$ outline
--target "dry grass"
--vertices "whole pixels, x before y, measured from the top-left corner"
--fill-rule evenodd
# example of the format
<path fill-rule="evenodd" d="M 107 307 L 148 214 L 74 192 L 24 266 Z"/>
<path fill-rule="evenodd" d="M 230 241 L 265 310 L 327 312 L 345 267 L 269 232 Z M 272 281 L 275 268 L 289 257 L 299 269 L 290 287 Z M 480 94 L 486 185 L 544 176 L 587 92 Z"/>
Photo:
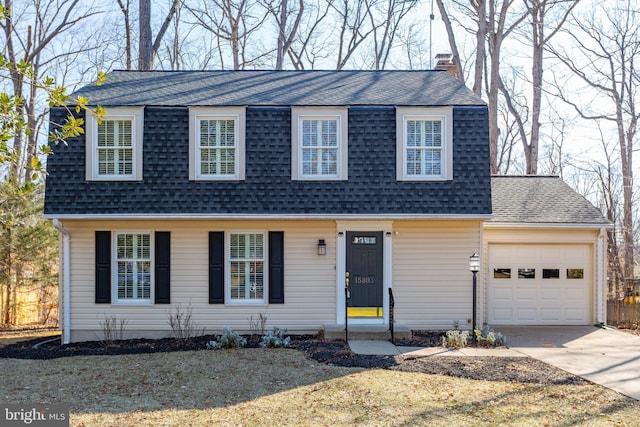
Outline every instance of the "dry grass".
<path fill-rule="evenodd" d="M 7 403 L 41 402 L 71 404 L 71 426 L 101 426 L 158 425 L 181 426 L 237 425 L 253 426 L 274 425 L 471 425 L 475 426 L 490 425 L 635 425 L 640 417 L 640 404 L 605 388 L 593 385 L 581 386 L 549 386 L 469 380 L 451 377 L 390 371 L 341 368 L 319 364 L 292 350 L 246 349 L 240 350 L 203 351 L 117 356 L 72 357 L 44 361 L 7 359 L 0 360 L 0 401 Z"/>

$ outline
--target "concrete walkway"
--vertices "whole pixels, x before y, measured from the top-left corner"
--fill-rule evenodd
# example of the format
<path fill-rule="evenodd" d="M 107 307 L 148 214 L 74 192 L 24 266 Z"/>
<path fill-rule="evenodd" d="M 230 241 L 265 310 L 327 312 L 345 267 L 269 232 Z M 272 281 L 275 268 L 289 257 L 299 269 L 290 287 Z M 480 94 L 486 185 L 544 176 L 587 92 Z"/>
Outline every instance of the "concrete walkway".
<path fill-rule="evenodd" d="M 510 348 L 598 384 L 609 388 L 640 401 L 640 337 L 620 331 L 603 329 L 587 326 L 575 326 L 573 327 L 497 327 L 495 329 L 505 335 Z"/>
<path fill-rule="evenodd" d="M 465 357 L 463 356 L 478 357 L 488 356 L 499 357 L 527 357 L 520 352 L 507 348 L 497 348 L 493 349 L 487 348 L 473 348 L 451 349 L 440 347 L 423 347 L 395 346 L 389 341 L 367 340 L 349 340 L 348 344 L 353 352 L 357 354 L 364 355 L 397 356 L 395 355 L 430 356 L 445 357 L 452 356 Z"/>
<path fill-rule="evenodd" d="M 393 356 L 403 354 L 407 355 L 445 357 L 452 356 L 532 357 L 640 401 L 640 337 L 615 330 L 608 330 L 587 326 L 575 326 L 573 327 L 501 327 L 496 329 L 507 337 L 508 348 L 486 349 L 482 348 L 445 349 L 440 347 L 396 347 L 388 341 L 349 340 L 349 346 L 354 353 L 364 355 L 380 355 Z"/>

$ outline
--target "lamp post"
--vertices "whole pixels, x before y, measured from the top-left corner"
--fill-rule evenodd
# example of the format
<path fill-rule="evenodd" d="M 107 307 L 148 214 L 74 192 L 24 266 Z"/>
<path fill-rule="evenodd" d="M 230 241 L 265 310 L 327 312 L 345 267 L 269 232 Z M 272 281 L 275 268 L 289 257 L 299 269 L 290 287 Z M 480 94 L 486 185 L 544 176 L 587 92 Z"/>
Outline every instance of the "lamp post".
<path fill-rule="evenodd" d="M 474 253 L 470 256 L 469 261 L 469 269 L 473 275 L 473 294 L 472 301 L 473 299 L 472 316 L 472 341 L 475 342 L 476 340 L 475 332 L 476 326 L 476 318 L 477 284 L 477 274 L 480 269 L 480 257 L 475 250 Z"/>

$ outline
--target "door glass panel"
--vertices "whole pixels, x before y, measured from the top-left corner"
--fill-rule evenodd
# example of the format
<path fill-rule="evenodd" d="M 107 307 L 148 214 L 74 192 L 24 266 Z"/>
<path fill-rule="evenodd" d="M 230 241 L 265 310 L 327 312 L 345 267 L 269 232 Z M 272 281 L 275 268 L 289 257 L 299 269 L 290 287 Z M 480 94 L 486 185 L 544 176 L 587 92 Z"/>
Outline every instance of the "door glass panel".
<path fill-rule="evenodd" d="M 494 268 L 494 278 L 501 279 L 507 279 L 511 278 L 511 269 L 509 268 Z"/>
<path fill-rule="evenodd" d="M 531 268 L 519 268 L 518 271 L 518 278 L 521 279 L 535 279 L 535 269 Z"/>
<path fill-rule="evenodd" d="M 375 245 L 377 241 L 376 237 L 372 236 L 356 236 L 358 237 L 353 237 L 352 242 L 354 244 Z"/>
<path fill-rule="evenodd" d="M 560 276 L 559 269 L 543 269 L 543 279 L 559 279 Z"/>
<path fill-rule="evenodd" d="M 567 279 L 583 279 L 584 277 L 584 269 L 580 268 L 574 268 L 572 269 L 567 269 Z"/>

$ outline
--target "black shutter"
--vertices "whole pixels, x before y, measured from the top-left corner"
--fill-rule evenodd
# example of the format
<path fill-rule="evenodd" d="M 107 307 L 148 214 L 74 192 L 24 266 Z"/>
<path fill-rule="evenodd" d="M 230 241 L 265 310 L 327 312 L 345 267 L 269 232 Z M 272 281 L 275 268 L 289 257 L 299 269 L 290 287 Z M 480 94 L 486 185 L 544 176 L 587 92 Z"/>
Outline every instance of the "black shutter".
<path fill-rule="evenodd" d="M 269 232 L 269 304 L 284 304 L 284 232 L 279 231 Z"/>
<path fill-rule="evenodd" d="M 170 304 L 170 232 L 155 232 L 155 304 Z"/>
<path fill-rule="evenodd" d="M 225 273 L 224 270 L 224 232 L 209 232 L 209 304 L 224 304 Z"/>
<path fill-rule="evenodd" d="M 111 231 L 95 231 L 95 304 L 111 303 Z"/>

